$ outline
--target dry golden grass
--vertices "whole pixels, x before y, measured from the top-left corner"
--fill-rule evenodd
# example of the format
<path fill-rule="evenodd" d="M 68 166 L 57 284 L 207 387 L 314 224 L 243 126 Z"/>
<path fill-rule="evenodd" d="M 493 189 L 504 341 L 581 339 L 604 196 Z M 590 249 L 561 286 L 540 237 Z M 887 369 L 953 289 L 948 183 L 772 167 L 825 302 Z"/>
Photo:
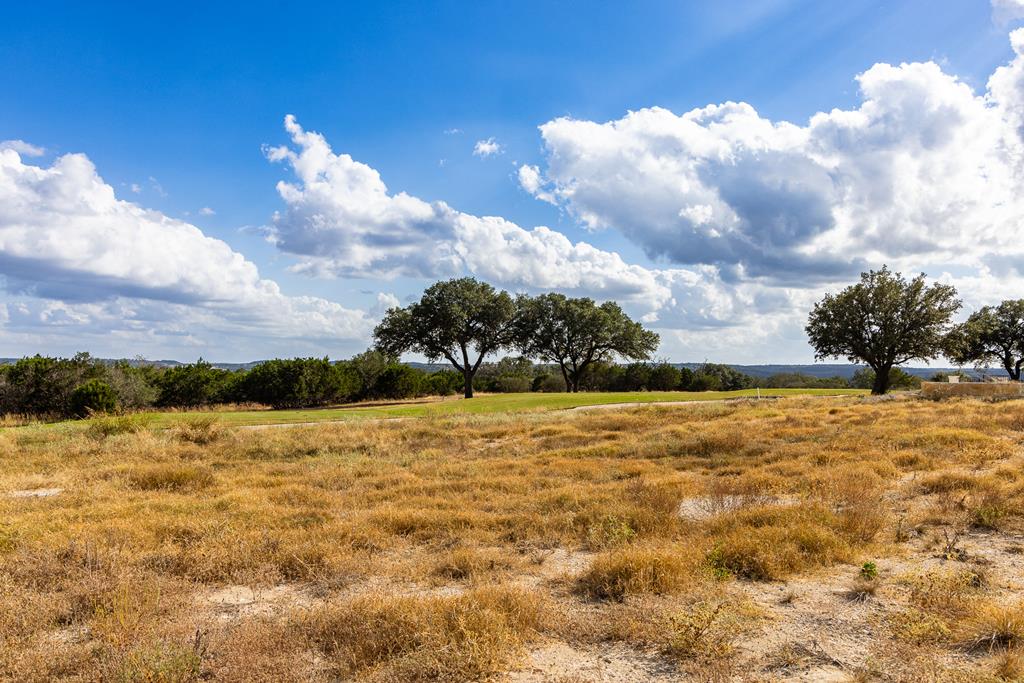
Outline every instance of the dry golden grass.
<path fill-rule="evenodd" d="M 500 677 L 522 663 L 543 643 L 560 642 L 571 648 L 606 648 L 609 642 L 659 660 L 676 679 L 782 680 L 843 659 L 846 674 L 905 680 L 999 680 L 1019 671 L 1021 589 L 1002 570 L 1019 547 L 1024 504 L 1024 405 L 1011 403 L 899 401 L 792 399 L 586 412 L 455 417 L 249 430 L 230 427 L 206 416 L 184 416 L 172 429 L 153 430 L 139 417 L 110 416 L 59 431 L 30 425 L 0 429 L 0 679 L 149 681 L 472 680 Z M 801 632 L 827 638 L 812 622 L 819 602 L 843 618 L 871 620 L 875 649 L 824 654 Z M 545 673 L 552 680 L 586 680 L 571 658 Z M 877 561 L 886 578 L 849 580 L 866 560 Z M 33 495 L 36 489 L 62 489 L 55 495 Z M 803 581 L 799 590 L 771 582 Z"/>

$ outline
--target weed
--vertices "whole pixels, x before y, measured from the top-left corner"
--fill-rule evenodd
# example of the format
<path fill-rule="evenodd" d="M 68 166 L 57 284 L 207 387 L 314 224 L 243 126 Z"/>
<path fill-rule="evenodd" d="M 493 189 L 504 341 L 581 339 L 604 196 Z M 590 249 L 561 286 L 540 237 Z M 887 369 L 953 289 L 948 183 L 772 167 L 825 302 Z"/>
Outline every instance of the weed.
<path fill-rule="evenodd" d="M 724 624 L 723 604 L 698 603 L 688 612 L 671 616 L 669 620 L 669 631 L 664 650 L 670 656 L 681 659 L 716 659 L 728 656 L 733 648 L 733 633 L 729 626 Z"/>

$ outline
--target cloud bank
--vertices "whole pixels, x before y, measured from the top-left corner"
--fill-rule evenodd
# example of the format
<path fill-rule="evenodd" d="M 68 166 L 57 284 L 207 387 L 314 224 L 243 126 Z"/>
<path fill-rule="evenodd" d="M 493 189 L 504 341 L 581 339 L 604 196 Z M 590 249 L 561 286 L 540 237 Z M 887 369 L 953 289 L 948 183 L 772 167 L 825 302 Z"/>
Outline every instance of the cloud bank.
<path fill-rule="evenodd" d="M 90 160 L 83 154 L 67 154 L 46 167 L 27 164 L 15 149 L 0 150 L 0 271 L 9 300 L 5 305 L 5 334 L 44 336 L 58 327 L 65 334 L 74 329 L 97 334 L 134 333 L 147 336 L 191 337 L 198 342 L 211 335 L 242 337 L 329 340 L 365 338 L 370 321 L 366 314 L 317 297 L 285 296 L 275 282 L 260 277 L 257 267 L 220 240 L 209 237 L 197 227 L 117 198 L 113 188 L 102 180 Z"/>
<path fill-rule="evenodd" d="M 563 209 L 591 231 L 614 230 L 643 249 L 649 264 L 628 263 L 619 255 L 542 226 L 526 229 L 500 217 L 467 215 L 440 201 L 431 202 L 387 188 L 376 169 L 336 153 L 321 135 L 303 130 L 292 116 L 285 120 L 293 145 L 268 149 L 268 158 L 289 164 L 296 180 L 277 185 L 286 208 L 274 217 L 270 238 L 284 251 L 299 258 L 296 270 L 336 277 L 442 277 L 469 272 L 504 287 L 525 290 L 551 289 L 624 301 L 642 319 L 698 344 L 694 335 L 748 329 L 796 337 L 808 307 L 825 290 L 846 284 L 862 270 L 886 264 L 911 272 L 923 270 L 960 287 L 969 306 L 1011 294 L 1023 283 L 1017 265 L 1023 255 L 1024 189 L 1024 28 L 1010 34 L 1016 57 L 993 73 L 981 94 L 934 63 L 877 64 L 856 77 L 862 100 L 857 108 L 817 113 L 804 124 L 768 120 L 745 102 L 714 103 L 679 115 L 659 107 L 637 110 L 608 123 L 559 117 L 540 126 L 545 164 L 522 164 L 517 174 L 523 190 Z"/>

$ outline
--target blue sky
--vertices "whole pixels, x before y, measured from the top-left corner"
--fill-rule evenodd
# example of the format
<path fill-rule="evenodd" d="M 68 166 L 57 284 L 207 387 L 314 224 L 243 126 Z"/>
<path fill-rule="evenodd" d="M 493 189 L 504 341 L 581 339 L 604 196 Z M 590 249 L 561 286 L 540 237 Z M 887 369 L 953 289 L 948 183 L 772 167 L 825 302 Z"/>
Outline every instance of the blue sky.
<path fill-rule="evenodd" d="M 799 323 L 810 301 L 864 265 L 891 262 L 963 283 L 966 304 L 1010 294 L 1008 275 L 995 273 L 991 253 L 959 259 L 955 245 L 1016 228 L 1016 209 L 995 195 L 984 208 L 986 224 L 966 227 L 949 211 L 938 212 L 961 232 L 938 231 L 942 249 L 877 248 L 879 239 L 925 232 L 923 204 L 894 214 L 876 204 L 851 206 L 847 197 L 880 194 L 863 188 L 864 168 L 890 163 L 892 189 L 928 185 L 957 152 L 930 149 L 911 179 L 898 175 L 923 155 L 901 144 L 937 123 L 922 119 L 913 131 L 890 123 L 920 108 L 907 102 L 957 81 L 1001 111 L 999 120 L 1012 130 L 1016 105 L 1007 94 L 994 105 L 988 78 L 1017 59 L 1007 34 L 1018 24 L 1015 0 L 922 2 L 801 2 L 776 0 L 732 3 L 247 3 L 243 9 L 226 4 L 22 3 L 6 8 L 0 30 L 0 139 L 43 149 L 43 154 L 21 153 L 11 172 L 30 179 L 34 167 L 96 187 L 96 178 L 132 207 L 90 207 L 102 216 L 85 227 L 48 202 L 56 192 L 14 180 L 0 212 L 0 271 L 4 279 L 0 356 L 89 350 L 104 355 L 247 360 L 264 356 L 325 353 L 337 358 L 365 348 L 373 322 L 388 303 L 408 301 L 437 276 L 468 273 L 521 292 L 555 288 L 578 295 L 624 298 L 630 311 L 664 333 L 661 354 L 675 360 L 810 361 Z M 806 129 L 816 112 L 857 111 L 867 99 L 854 77 L 880 64 L 933 63 L 940 74 L 875 73 L 882 113 L 860 132 L 901 136 L 865 167 L 829 133 L 830 149 L 776 132 L 752 142 L 739 132 L 727 134 L 730 151 L 711 165 L 702 151 L 679 142 L 673 118 L 623 124 L 611 142 L 592 126 L 626 121 L 627 113 L 662 108 L 677 116 L 712 104 L 748 102 L 744 132 L 764 121 Z M 465 220 L 423 213 L 438 200 L 467 220 L 496 215 L 528 231 L 539 225 L 615 257 L 634 271 L 608 285 L 593 273 L 610 267 L 577 252 L 565 257 L 589 275 L 556 282 L 530 273 L 523 250 L 465 256 Z M 288 113 L 332 148 L 378 172 L 390 196 L 405 192 L 423 206 L 382 210 L 355 235 L 348 229 L 375 196 L 332 185 L 323 191 L 366 206 L 317 198 L 289 159 L 270 160 L 269 148 L 307 150 L 281 124 Z M 151 216 L 157 212 L 225 243 L 236 256 L 199 254 L 209 243 L 154 233 Z M 1016 171 L 996 151 L 973 160 L 984 189 L 997 173 L 1001 192 L 1018 190 Z M 955 133 L 967 140 L 988 127 L 966 124 L 978 108 L 955 92 L 934 111 L 962 107 Z M 446 242 L 444 268 L 410 258 L 428 239 Z M 181 268 L 208 268 L 205 274 L 160 271 L 161 238 L 172 242 Z M 359 268 L 349 264 L 354 254 L 400 242 L 412 248 L 401 255 L 376 253 Z M 85 155 L 94 172 L 54 171 L 65 154 Z M 241 258 L 259 270 L 231 276 L 232 288 L 215 283 L 219 273 Z M 56 247 L 88 238 L 92 264 Z M 155 254 L 142 269 L 123 264 L 134 248 Z M 280 180 L 296 185 L 303 198 L 290 202 L 276 189 Z M 700 193 L 680 167 L 699 165 Z M 493 139 L 498 152 L 474 155 L 476 143 Z M 523 166 L 537 169 L 540 185 L 523 183 Z M 831 180 L 826 191 L 814 175 L 823 167 Z M 346 322 L 317 324 L 338 309 Z M 641 213 L 671 199 L 671 211 Z M 847 245 L 841 252 L 824 249 L 822 242 Z M 103 219 L 124 227 L 104 232 Z M 623 196 L 630 215 L 613 206 Z M 1004 139 L 984 144 L 1006 151 Z M 607 165 L 587 165 L 605 154 Z"/>

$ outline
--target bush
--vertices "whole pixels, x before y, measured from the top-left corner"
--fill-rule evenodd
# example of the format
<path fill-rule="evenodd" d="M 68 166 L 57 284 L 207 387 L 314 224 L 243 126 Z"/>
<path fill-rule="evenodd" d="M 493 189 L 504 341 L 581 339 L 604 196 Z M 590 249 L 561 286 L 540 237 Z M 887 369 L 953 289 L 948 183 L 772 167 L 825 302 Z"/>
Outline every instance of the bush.
<path fill-rule="evenodd" d="M 442 370 L 431 374 L 427 377 L 426 384 L 427 390 L 431 395 L 446 396 L 454 394 L 463 389 L 464 379 L 460 373 L 448 370 Z"/>
<path fill-rule="evenodd" d="M 95 378 L 79 386 L 70 395 L 70 406 L 72 414 L 78 417 L 86 417 L 94 413 L 111 413 L 117 410 L 117 397 L 113 389 L 106 383 Z"/>
<path fill-rule="evenodd" d="M 544 374 L 535 378 L 532 383 L 532 390 L 536 392 L 549 393 L 557 393 L 566 391 L 566 385 L 564 380 L 560 375 L 550 374 Z"/>
<path fill-rule="evenodd" d="M 647 388 L 652 391 L 669 391 L 678 389 L 682 378 L 680 370 L 671 364 L 663 362 L 652 367 Z"/>
<path fill-rule="evenodd" d="M 427 384 L 426 379 L 426 374 L 422 371 L 403 364 L 396 363 L 391 365 L 378 377 L 373 390 L 373 395 L 380 398 L 396 400 L 406 398 L 410 398 L 422 395 Z"/>
<path fill-rule="evenodd" d="M 223 400 L 223 393 L 232 375 L 229 371 L 216 368 L 200 358 L 196 363 L 169 368 L 160 375 L 158 380 L 159 388 L 158 405 L 168 407 L 194 407 L 211 404 Z"/>
<path fill-rule="evenodd" d="M 676 592 L 694 583 L 698 574 L 696 563 L 676 550 L 635 547 L 627 547 L 602 554 L 595 558 L 590 567 L 579 579 L 579 591 L 595 599 L 623 600 L 626 596 L 645 594 L 666 594 Z"/>
<path fill-rule="evenodd" d="M 906 390 L 919 389 L 921 385 L 921 378 L 910 374 L 897 367 L 893 367 L 890 371 L 889 376 L 890 380 L 889 389 L 897 389 Z M 854 388 L 867 389 L 871 389 L 874 383 L 875 377 L 875 372 L 870 368 L 862 368 L 854 373 L 849 382 L 849 385 Z"/>
<path fill-rule="evenodd" d="M 751 387 L 754 383 L 753 378 L 727 365 L 704 362 L 694 372 L 694 377 L 690 386 L 685 388 L 692 391 L 704 391 L 715 390 L 732 391 Z"/>
<path fill-rule="evenodd" d="M 247 400 L 271 406 L 278 409 L 311 407 L 325 405 L 337 401 L 355 390 L 354 376 L 336 367 L 326 357 L 321 359 L 309 358 L 298 358 L 287 360 L 277 359 L 263 362 L 251 369 L 245 377 L 242 389 Z"/>

